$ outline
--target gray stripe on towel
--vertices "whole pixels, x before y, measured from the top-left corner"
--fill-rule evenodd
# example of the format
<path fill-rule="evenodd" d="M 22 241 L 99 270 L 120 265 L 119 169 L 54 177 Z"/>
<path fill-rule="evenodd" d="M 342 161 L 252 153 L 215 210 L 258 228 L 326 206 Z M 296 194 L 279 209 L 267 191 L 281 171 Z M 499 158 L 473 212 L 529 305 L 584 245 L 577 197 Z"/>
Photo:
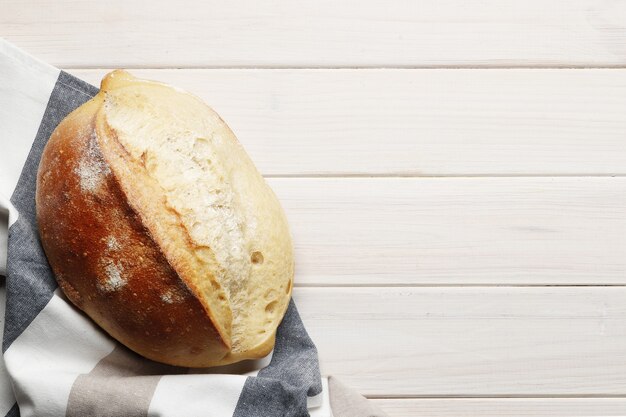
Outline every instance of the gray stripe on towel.
<path fill-rule="evenodd" d="M 307 398 L 317 395 L 322 392 L 321 378 L 316 347 L 306 332 L 293 300 L 291 300 L 286 314 L 278 329 L 275 348 L 270 364 L 259 372 L 257 377 L 249 377 L 246 381 L 232 417 L 264 417 L 268 416 L 299 417 L 309 416 L 307 409 Z"/>
<path fill-rule="evenodd" d="M 66 73 L 61 71 L 50 97 L 37 133 L 14 192 L 10 201 L 19 213 L 18 219 L 9 229 L 7 267 L 7 299 L 3 345 L 3 353 L 42 310 L 52 297 L 57 285 L 40 243 L 35 216 L 35 190 L 37 170 L 43 150 L 52 132 L 65 116 L 88 100 L 97 93 L 98 89 Z"/>
<path fill-rule="evenodd" d="M 20 413 L 17 402 L 13 406 L 6 415 L 5 417 L 20 417 Z"/>

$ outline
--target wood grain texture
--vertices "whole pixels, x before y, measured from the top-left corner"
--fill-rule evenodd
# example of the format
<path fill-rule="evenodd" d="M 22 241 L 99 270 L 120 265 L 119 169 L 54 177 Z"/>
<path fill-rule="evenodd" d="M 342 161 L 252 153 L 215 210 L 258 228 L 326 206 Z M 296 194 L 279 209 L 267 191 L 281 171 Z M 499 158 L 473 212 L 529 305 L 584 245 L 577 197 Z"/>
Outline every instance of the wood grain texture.
<path fill-rule="evenodd" d="M 286 210 L 296 246 L 296 285 L 411 285 L 488 284 L 493 285 L 626 284 L 626 178 L 569 177 L 565 178 L 420 178 L 273 178 L 269 181 Z"/>
<path fill-rule="evenodd" d="M 626 70 L 526 70 L 134 70 L 137 76 L 167 82 L 193 92 L 214 107 L 231 126 L 264 175 L 400 175 L 404 176 L 567 175 L 626 175 Z M 97 85 L 107 70 L 74 70 L 72 73 Z"/>
<path fill-rule="evenodd" d="M 528 398 L 504 399 L 461 399 L 370 399 L 391 417 L 417 417 L 421 416 L 434 417 L 572 417 L 626 416 L 626 400 L 622 398 L 550 398 L 546 399 Z"/>
<path fill-rule="evenodd" d="M 294 297 L 307 329 L 318 347 L 323 373 L 334 375 L 348 385 L 369 396 L 501 396 L 626 395 L 626 289 L 605 287 L 457 288 L 297 288 Z"/>
<path fill-rule="evenodd" d="M 566 0 L 539 1 L 493 0 L 473 2 L 470 7 L 462 0 L 430 0 L 353 1 L 337 2 L 325 0 L 312 3 L 304 0 L 275 0 L 268 2 L 240 0 L 230 2 L 190 0 L 179 1 L 174 8 L 168 0 L 158 0 L 150 2 L 114 0 L 100 3 L 69 0 L 33 3 L 20 0 L 3 0 L 0 29 L 6 39 L 54 65 L 65 67 L 124 66 L 206 67 L 211 66 L 456 66 L 575 65 L 623 65 L 626 61 L 626 39 L 621 35 L 626 28 L 626 6 L 622 1 Z"/>

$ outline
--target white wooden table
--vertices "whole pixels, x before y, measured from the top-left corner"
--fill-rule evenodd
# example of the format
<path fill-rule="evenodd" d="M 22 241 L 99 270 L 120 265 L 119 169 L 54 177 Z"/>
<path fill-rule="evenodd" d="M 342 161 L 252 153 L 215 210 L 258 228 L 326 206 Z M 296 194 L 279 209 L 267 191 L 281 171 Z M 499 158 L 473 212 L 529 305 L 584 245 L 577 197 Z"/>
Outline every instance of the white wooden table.
<path fill-rule="evenodd" d="M 172 83 L 200 95 L 226 119 L 282 200 L 291 223 L 297 250 L 297 287 L 294 294 L 308 329 L 318 346 L 324 373 L 333 374 L 378 403 L 392 416 L 626 415 L 626 5 L 625 1 L 567 0 L 388 0 L 384 1 L 216 0 L 153 1 L 1 0 L 0 35 L 38 57 L 96 84 L 108 68 L 129 67 L 136 75 Z"/>

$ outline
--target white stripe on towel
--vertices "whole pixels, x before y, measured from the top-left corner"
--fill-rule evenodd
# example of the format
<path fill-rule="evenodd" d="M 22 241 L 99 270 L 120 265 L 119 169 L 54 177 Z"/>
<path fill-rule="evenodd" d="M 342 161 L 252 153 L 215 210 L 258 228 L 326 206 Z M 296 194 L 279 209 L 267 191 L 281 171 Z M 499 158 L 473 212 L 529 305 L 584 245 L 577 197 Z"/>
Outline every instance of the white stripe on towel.
<path fill-rule="evenodd" d="M 148 417 L 183 416 L 196 416 L 217 417 L 232 416 L 247 377 L 238 375 L 188 375 L 168 375 L 161 377 L 153 396 L 149 409 Z"/>
<path fill-rule="evenodd" d="M 60 416 L 65 415 L 69 393 L 77 376 L 91 371 L 102 358 L 110 353 L 115 347 L 113 340 L 105 335 L 94 323 L 69 304 L 57 290 L 51 300 L 26 329 L 11 345 L 4 355 L 7 370 L 12 378 L 22 417 L 34 416 L 38 412 L 37 417 Z"/>
<path fill-rule="evenodd" d="M 0 154 L 0 194 L 8 197 L 13 193 L 34 139 L 37 133 L 51 93 L 56 83 L 60 70 L 34 58 L 0 38 L 0 123 L 3 133 L 2 150 Z"/>

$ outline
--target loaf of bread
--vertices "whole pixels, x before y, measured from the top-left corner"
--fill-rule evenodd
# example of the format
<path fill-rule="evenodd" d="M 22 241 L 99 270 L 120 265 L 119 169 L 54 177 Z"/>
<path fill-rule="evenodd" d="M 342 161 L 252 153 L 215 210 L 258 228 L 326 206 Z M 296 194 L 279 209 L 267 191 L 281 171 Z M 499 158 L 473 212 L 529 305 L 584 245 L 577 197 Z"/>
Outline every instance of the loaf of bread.
<path fill-rule="evenodd" d="M 197 97 L 161 83 L 140 80 L 119 69 L 104 77 L 99 94 L 66 117 L 54 131 L 44 151 L 37 178 L 36 208 L 41 242 L 57 280 L 67 298 L 119 342 L 147 358 L 172 365 L 195 367 L 216 366 L 264 356 L 273 348 L 276 329 L 286 310 L 291 294 L 294 270 L 293 249 L 285 215 L 278 201 L 226 123 Z"/>

